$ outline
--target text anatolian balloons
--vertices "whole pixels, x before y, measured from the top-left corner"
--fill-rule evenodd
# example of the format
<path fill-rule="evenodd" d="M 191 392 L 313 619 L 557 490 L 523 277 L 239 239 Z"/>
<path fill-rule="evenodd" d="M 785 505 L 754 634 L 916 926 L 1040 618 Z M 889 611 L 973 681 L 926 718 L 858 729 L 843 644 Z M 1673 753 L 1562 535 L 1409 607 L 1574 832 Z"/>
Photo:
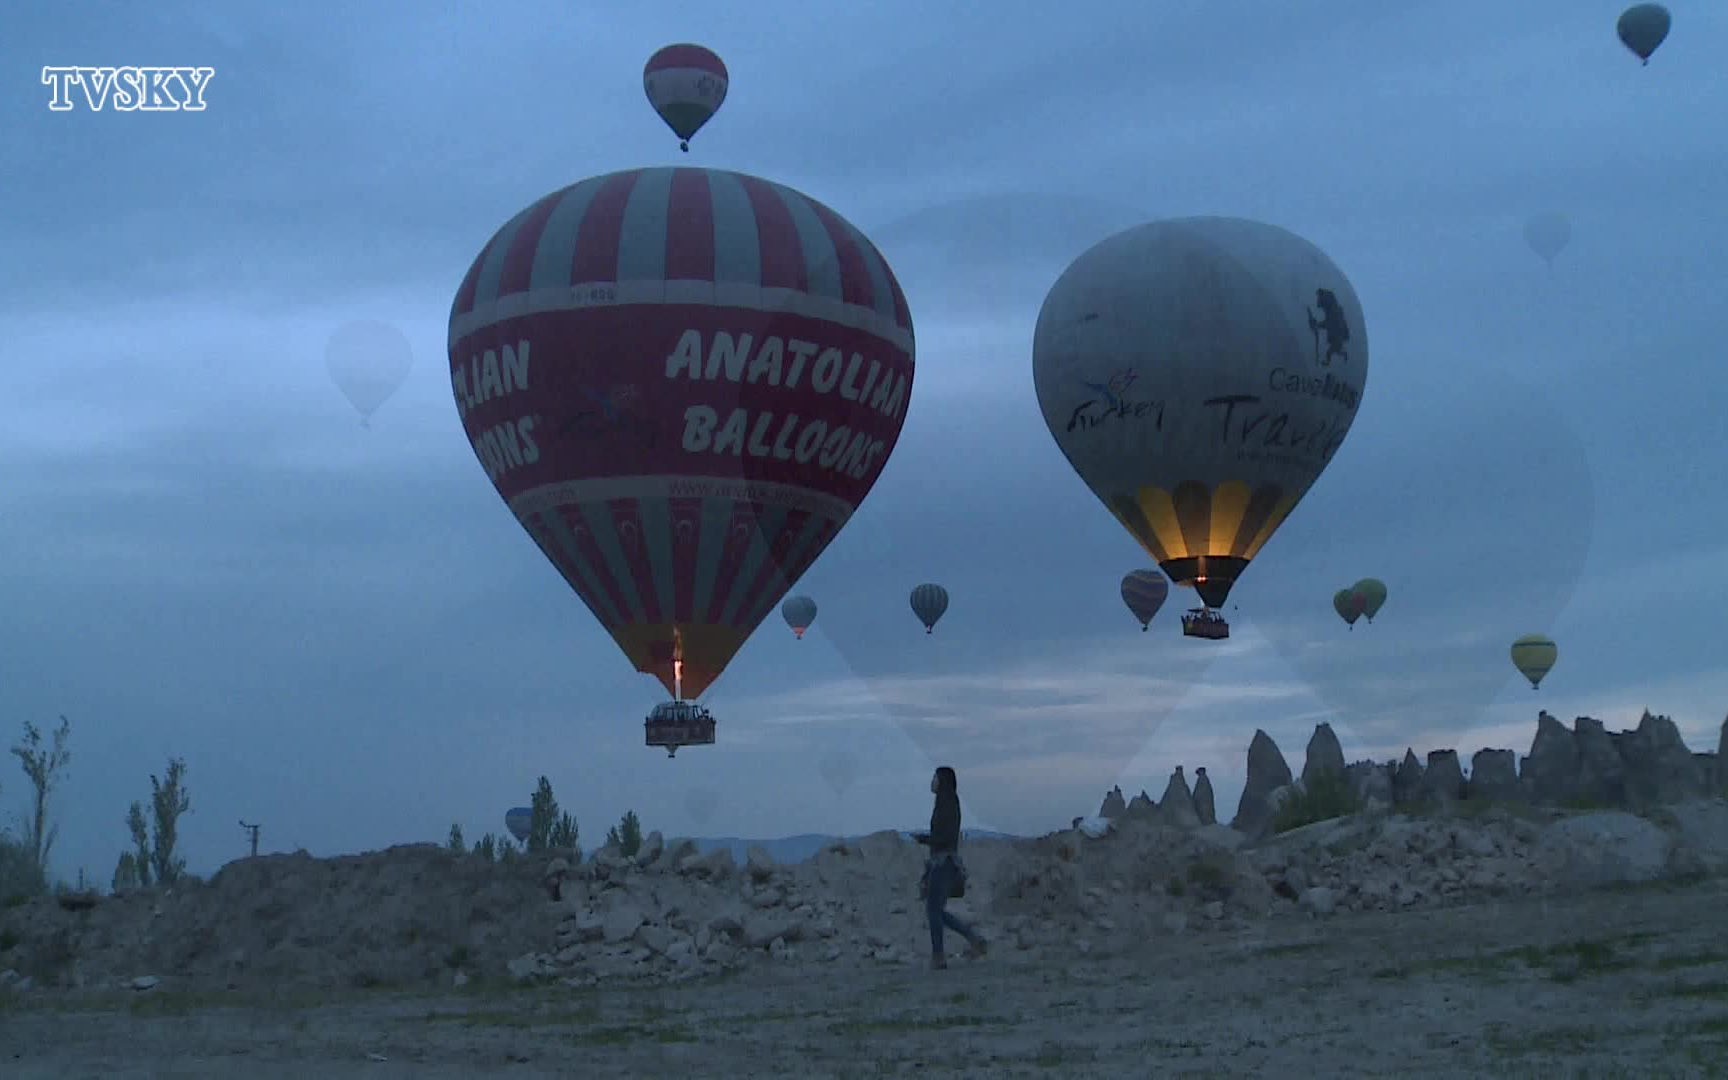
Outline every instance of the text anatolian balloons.
<path fill-rule="evenodd" d="M 644 90 L 653 109 L 680 140 L 680 149 L 688 153 L 689 141 L 718 110 L 725 99 L 729 85 L 728 71 L 718 56 L 703 46 L 692 44 L 673 44 L 660 49 L 649 59 L 644 70 Z"/>
<path fill-rule="evenodd" d="M 1524 227 L 1524 236 L 1529 247 L 1552 269 L 1554 260 L 1569 244 L 1572 234 L 1571 227 L 1565 216 L 1555 212 L 1544 212 L 1531 218 Z"/>
<path fill-rule="evenodd" d="M 639 672 L 653 674 L 674 697 L 698 698 L 831 541 L 872 488 L 897 441 L 910 397 L 914 366 L 911 316 L 891 271 L 869 240 L 832 210 L 791 189 L 756 177 L 718 170 L 650 167 L 590 178 L 540 199 L 504 225 L 474 260 L 451 306 L 449 353 L 454 397 L 468 441 L 504 502 Z"/>
<path fill-rule="evenodd" d="M 390 324 L 364 320 L 344 324 L 333 333 L 327 343 L 325 353 L 327 369 L 334 383 L 360 414 L 362 427 L 369 427 L 370 418 L 404 383 L 412 365 L 412 349 L 402 330 Z"/>
<path fill-rule="evenodd" d="M 1207 608 L 1221 608 L 1236 580 L 1324 470 L 1350 431 L 1366 384 L 1369 352 L 1360 303 L 1342 271 L 1313 244 L 1277 226 L 1234 218 L 1200 217 L 1155 222 L 1119 233 L 1080 255 L 1052 287 L 1039 315 L 1033 348 L 1033 374 L 1039 404 L 1052 435 L 1078 475 L 1177 585 L 1195 587 Z"/>

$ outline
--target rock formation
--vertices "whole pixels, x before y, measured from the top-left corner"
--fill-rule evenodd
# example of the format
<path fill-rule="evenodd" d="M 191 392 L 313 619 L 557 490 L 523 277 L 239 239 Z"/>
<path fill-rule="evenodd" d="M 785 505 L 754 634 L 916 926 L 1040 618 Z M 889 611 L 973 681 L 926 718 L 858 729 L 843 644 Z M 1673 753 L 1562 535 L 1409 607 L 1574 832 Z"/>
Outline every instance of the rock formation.
<path fill-rule="evenodd" d="M 1257 832 L 1271 820 L 1272 812 L 1268 805 L 1268 799 L 1274 791 L 1287 787 L 1294 780 L 1291 771 L 1279 748 L 1265 731 L 1257 729 L 1248 749 L 1245 785 L 1235 817 L 1230 827 L 1252 834 Z"/>

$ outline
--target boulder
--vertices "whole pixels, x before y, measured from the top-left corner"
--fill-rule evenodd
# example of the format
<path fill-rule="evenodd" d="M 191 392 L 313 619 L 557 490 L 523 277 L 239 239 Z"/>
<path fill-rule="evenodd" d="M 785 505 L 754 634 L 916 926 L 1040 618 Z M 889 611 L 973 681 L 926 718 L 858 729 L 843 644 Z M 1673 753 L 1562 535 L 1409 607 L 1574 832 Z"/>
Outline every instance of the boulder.
<path fill-rule="evenodd" d="M 1176 766 L 1167 784 L 1163 797 L 1157 805 L 1162 817 L 1171 824 L 1188 827 L 1196 826 L 1200 823 L 1194 804 L 1193 795 L 1189 788 L 1181 766 Z"/>
<path fill-rule="evenodd" d="M 1215 796 L 1206 769 L 1199 766 L 1196 770 L 1196 777 L 1192 799 L 1199 825 L 1206 826 L 1216 824 Z"/>
<path fill-rule="evenodd" d="M 1249 834 L 1258 833 L 1273 815 L 1267 800 L 1272 792 L 1291 784 L 1293 777 L 1288 765 L 1277 745 L 1265 731 L 1257 729 L 1249 747 L 1247 758 L 1247 773 L 1243 791 L 1232 826 Z"/>
<path fill-rule="evenodd" d="M 1537 867 L 1559 888 L 1591 888 L 1614 884 L 1652 881 L 1664 873 L 1675 844 L 1658 824 L 1624 811 L 1610 810 L 1578 814 L 1550 824 L 1542 832 L 1535 851 Z"/>
<path fill-rule="evenodd" d="M 1467 798 L 1477 801 L 1507 801 L 1515 799 L 1519 791 L 1516 754 L 1510 749 L 1485 749 L 1478 750 L 1472 757 L 1471 773 L 1466 789 Z"/>
<path fill-rule="evenodd" d="M 1346 763 L 1340 743 L 1329 723 L 1318 723 L 1307 745 L 1302 777 L 1305 782 L 1311 783 L 1317 775 L 1337 775 L 1345 773 Z"/>

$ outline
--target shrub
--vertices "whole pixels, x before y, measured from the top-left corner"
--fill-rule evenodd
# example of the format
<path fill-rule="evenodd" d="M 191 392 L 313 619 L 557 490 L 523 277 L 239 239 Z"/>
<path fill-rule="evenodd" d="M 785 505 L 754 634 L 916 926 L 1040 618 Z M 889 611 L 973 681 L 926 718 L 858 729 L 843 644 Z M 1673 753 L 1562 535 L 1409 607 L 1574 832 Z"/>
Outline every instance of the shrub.
<path fill-rule="evenodd" d="M 1272 829 L 1274 834 L 1282 833 L 1314 823 L 1357 813 L 1363 808 L 1346 775 L 1335 770 L 1317 774 L 1308 781 L 1292 789 L 1273 818 Z"/>

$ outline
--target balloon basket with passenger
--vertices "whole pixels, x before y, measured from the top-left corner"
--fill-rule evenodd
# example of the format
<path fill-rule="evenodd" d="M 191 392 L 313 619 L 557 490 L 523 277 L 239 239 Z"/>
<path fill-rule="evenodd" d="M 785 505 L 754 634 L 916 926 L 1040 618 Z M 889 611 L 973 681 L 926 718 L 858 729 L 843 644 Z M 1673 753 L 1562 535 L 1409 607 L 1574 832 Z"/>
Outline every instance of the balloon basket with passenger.
<path fill-rule="evenodd" d="M 1220 612 L 1204 607 L 1189 610 L 1182 615 L 1183 635 L 1210 640 L 1223 640 L 1229 638 L 1229 624 Z"/>
<path fill-rule="evenodd" d="M 656 705 L 645 721 L 645 742 L 647 746 L 667 749 L 668 757 L 675 757 L 677 749 L 684 746 L 715 744 L 716 722 L 709 710 L 700 704 L 682 699 L 682 659 L 674 659 L 674 699 Z"/>

